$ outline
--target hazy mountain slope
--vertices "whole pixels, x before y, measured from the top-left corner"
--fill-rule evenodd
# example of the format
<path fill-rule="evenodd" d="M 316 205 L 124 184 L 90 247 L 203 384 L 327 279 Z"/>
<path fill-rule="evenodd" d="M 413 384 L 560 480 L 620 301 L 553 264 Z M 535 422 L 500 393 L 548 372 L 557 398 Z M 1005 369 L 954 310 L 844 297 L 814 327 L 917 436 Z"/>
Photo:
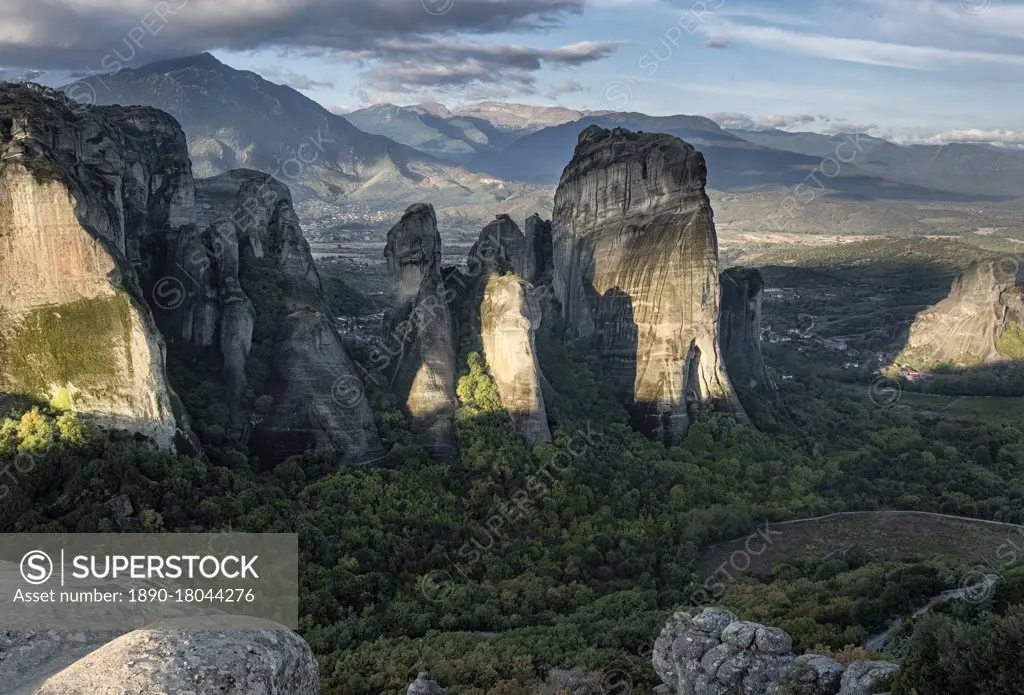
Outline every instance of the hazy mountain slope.
<path fill-rule="evenodd" d="M 902 145 L 862 134 L 844 134 L 830 135 L 808 132 L 793 133 L 771 129 L 762 131 L 731 130 L 730 133 L 759 145 L 819 157 L 836 157 L 836 149 L 844 140 L 857 139 L 858 150 L 845 145 L 840 156 L 862 171 L 894 181 L 958 193 L 1000 196 L 1019 196 L 1024 187 L 1024 153 L 976 144 L 952 143 L 945 145 Z"/>
<path fill-rule="evenodd" d="M 187 134 L 194 169 L 199 176 L 213 175 L 232 168 L 245 167 L 268 172 L 287 182 L 298 198 L 317 197 L 334 203 L 365 202 L 379 209 L 403 209 L 408 203 L 428 197 L 440 203 L 488 203 L 516 193 L 504 187 L 496 197 L 491 186 L 481 185 L 479 176 L 382 136 L 364 133 L 344 118 L 334 114 L 293 89 L 269 82 L 253 72 L 236 70 L 217 61 L 212 55 L 205 54 L 84 80 L 102 104 L 142 104 L 156 107 L 175 115 Z"/>
<path fill-rule="evenodd" d="M 412 107 L 402 107 L 389 104 L 380 104 L 345 114 L 344 118 L 366 133 L 382 135 L 425 152 L 444 154 L 469 154 L 487 146 L 487 138 L 477 130 L 474 134 L 481 140 L 476 140 L 468 134 L 464 133 L 447 119 Z"/>
<path fill-rule="evenodd" d="M 543 183 L 558 181 L 566 157 L 571 157 L 579 132 L 592 124 L 607 128 L 622 127 L 637 131 L 666 133 L 678 137 L 695 146 L 704 154 L 709 170 L 708 186 L 722 191 L 747 191 L 770 190 L 806 183 L 813 187 L 819 187 L 807 177 L 818 170 L 818 181 L 827 182 L 828 188 L 850 199 L 948 199 L 957 197 L 947 191 L 935 191 L 919 186 L 885 180 L 861 170 L 852 163 L 843 165 L 837 176 L 827 178 L 821 175 L 822 157 L 771 148 L 754 143 L 726 131 L 709 119 L 692 116 L 653 117 L 634 113 L 616 113 L 599 116 L 590 116 L 577 121 L 544 129 L 521 138 L 497 157 L 482 155 L 473 160 L 473 167 L 501 177 Z"/>
<path fill-rule="evenodd" d="M 556 106 L 540 106 L 494 102 L 480 102 L 455 109 L 451 113 L 458 116 L 471 117 L 486 121 L 499 130 L 517 132 L 521 134 L 533 132 L 548 127 L 575 121 L 585 117 L 610 113 L 606 111 L 582 111 Z"/>

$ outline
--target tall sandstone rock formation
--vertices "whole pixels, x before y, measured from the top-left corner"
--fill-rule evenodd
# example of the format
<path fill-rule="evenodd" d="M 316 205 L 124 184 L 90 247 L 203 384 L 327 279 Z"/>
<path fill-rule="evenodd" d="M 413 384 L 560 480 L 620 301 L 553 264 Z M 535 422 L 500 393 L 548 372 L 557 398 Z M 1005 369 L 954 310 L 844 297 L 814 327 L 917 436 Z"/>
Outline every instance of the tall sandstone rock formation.
<path fill-rule="evenodd" d="M 84 114 L 55 92 L 29 85 L 0 85 L 0 392 L 46 401 L 57 398 L 104 425 L 144 433 L 165 450 L 188 440 L 188 424 L 165 374 L 165 344 L 145 299 L 137 268 L 145 272 L 144 250 L 193 225 L 194 193 L 185 137 L 171 116 L 149 108 L 97 108 Z"/>
<path fill-rule="evenodd" d="M 669 135 L 633 133 L 622 129 L 610 131 L 593 125 L 582 132 L 573 158 L 564 171 L 555 198 L 553 226 L 553 289 L 561 305 L 569 339 L 585 342 L 600 356 L 619 394 L 630 409 L 637 427 L 668 444 L 680 441 L 689 427 L 688 406 L 712 400 L 726 402 L 742 421 L 747 422 L 724 369 L 718 337 L 719 301 L 718 254 L 712 209 L 705 190 L 706 168 L 703 156 L 687 143 Z"/>
<path fill-rule="evenodd" d="M 138 107 L 102 107 L 84 111 L 55 91 L 33 86 L 0 86 L 0 391 L 45 399 L 56 397 L 105 425 L 145 433 L 166 449 L 189 440 L 187 418 L 166 378 L 165 346 L 211 363 L 223 373 L 229 408 L 237 420 L 249 406 L 253 389 L 270 388 L 276 404 L 263 427 L 267 433 L 300 431 L 304 448 L 339 449 L 356 458 L 381 452 L 368 403 L 334 404 L 337 411 L 328 417 L 322 407 L 333 388 L 298 371 L 259 377 L 271 383 L 249 384 L 247 374 L 260 311 L 277 313 L 264 296 L 260 307 L 243 290 L 247 277 L 290 314 L 281 327 L 271 321 L 265 342 L 274 365 L 288 364 L 295 342 L 314 334 L 322 338 L 313 348 L 319 365 L 331 362 L 335 379 L 352 379 L 354 368 L 321 313 L 323 299 L 320 281 L 286 187 L 265 174 L 239 169 L 205 181 L 193 179 L 184 135 L 174 118 L 158 110 Z"/>
<path fill-rule="evenodd" d="M 543 375 L 537 355 L 536 334 L 542 319 L 542 309 L 536 288 L 522 277 L 525 259 L 530 252 L 524 234 L 508 216 L 502 215 L 482 230 L 467 259 L 469 274 L 462 300 L 470 302 L 469 325 L 461 327 L 462 331 L 478 331 L 489 372 L 495 381 L 503 404 L 508 411 L 517 430 L 529 444 L 552 440 L 542 391 Z"/>
<path fill-rule="evenodd" d="M 526 220 L 525 229 L 525 252 L 522 275 L 525 280 L 537 286 L 551 284 L 553 271 L 552 224 L 550 220 L 545 221 L 539 215 L 535 214 Z"/>
<path fill-rule="evenodd" d="M 538 361 L 535 337 L 542 318 L 540 305 L 532 285 L 513 274 L 501 276 L 493 274 L 486 278 L 480 309 L 480 326 L 485 358 L 492 377 L 495 381 L 503 404 L 508 411 L 517 429 L 529 445 L 552 441 L 542 390 L 543 375 Z"/>
<path fill-rule="evenodd" d="M 1015 268 L 991 261 L 974 263 L 956 278 L 946 299 L 918 314 L 910 328 L 906 348 L 896 361 L 924 369 L 944 362 L 962 366 L 971 366 L 1010 359 L 1024 359 L 1024 300 L 1016 285 Z"/>
<path fill-rule="evenodd" d="M 453 419 L 457 403 L 455 389 L 456 333 L 441 273 L 441 241 L 433 206 L 418 203 L 408 208 L 400 221 L 388 233 L 385 255 L 392 288 L 392 306 L 384 315 L 384 338 L 389 353 L 387 366 L 393 388 L 402 401 L 415 429 L 420 433 L 424 446 L 437 458 L 450 458 L 455 450 Z"/>
<path fill-rule="evenodd" d="M 735 267 L 727 269 L 720 274 L 720 343 L 727 371 L 732 382 L 737 388 L 746 390 L 779 405 L 780 401 L 777 389 L 766 368 L 761 349 L 761 307 L 764 282 L 761 272 L 754 268 Z"/>

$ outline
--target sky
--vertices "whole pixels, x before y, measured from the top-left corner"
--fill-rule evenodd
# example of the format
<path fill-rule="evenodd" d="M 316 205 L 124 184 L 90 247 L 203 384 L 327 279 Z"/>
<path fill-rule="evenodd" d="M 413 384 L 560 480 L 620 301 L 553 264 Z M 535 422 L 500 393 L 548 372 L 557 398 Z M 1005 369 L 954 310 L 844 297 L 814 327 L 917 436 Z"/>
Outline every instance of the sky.
<path fill-rule="evenodd" d="M 57 86 L 85 74 L 208 51 L 227 64 L 291 86 L 332 109 L 341 111 L 381 102 L 408 104 L 434 100 L 451 106 L 481 100 L 644 112 L 654 115 L 701 114 L 730 127 L 865 132 L 894 139 L 932 142 L 971 141 L 1024 146 L 1024 0 L 445 0 L 4 0 L 0 0 L 0 79 L 32 79 Z"/>

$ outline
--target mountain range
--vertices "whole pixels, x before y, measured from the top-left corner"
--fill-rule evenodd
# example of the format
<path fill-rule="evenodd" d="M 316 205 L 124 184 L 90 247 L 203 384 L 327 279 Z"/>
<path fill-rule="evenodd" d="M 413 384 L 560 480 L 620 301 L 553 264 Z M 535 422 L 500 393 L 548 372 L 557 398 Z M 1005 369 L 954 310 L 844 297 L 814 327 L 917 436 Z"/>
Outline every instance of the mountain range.
<path fill-rule="evenodd" d="M 1024 154 L 978 144 L 903 145 L 859 133 L 825 134 L 776 130 L 726 130 L 709 118 L 690 115 L 654 116 L 632 112 L 593 111 L 488 102 L 453 108 L 432 102 L 415 106 L 377 105 L 338 115 L 291 88 L 275 84 L 253 72 L 233 69 L 207 54 L 86 78 L 82 83 L 99 104 L 139 104 L 157 107 L 177 117 L 186 133 L 195 174 L 208 177 L 240 166 L 270 173 L 288 183 L 300 208 L 304 200 L 328 204 L 333 209 L 394 213 L 417 201 L 433 200 L 443 218 L 452 207 L 471 217 L 491 218 L 497 212 L 546 205 L 582 130 L 591 126 L 671 134 L 696 146 L 708 161 L 710 189 L 723 192 L 792 194 L 801 183 L 828 197 L 848 202 L 897 201 L 987 202 L 1016 199 L 1024 188 Z"/>

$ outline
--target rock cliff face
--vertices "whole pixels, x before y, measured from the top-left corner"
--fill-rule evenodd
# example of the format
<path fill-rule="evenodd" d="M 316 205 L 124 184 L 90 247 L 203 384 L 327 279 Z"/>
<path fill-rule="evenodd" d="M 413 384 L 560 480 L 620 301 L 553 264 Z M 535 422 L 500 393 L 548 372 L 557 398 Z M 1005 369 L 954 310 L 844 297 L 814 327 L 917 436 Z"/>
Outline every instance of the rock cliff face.
<path fill-rule="evenodd" d="M 543 377 L 537 356 L 535 334 L 541 320 L 541 306 L 534 294 L 533 286 L 514 275 L 499 276 L 495 274 L 486 278 L 480 309 L 481 336 L 488 368 L 497 385 L 502 402 L 511 415 L 517 429 L 529 444 L 552 440 L 541 387 Z"/>
<path fill-rule="evenodd" d="M 552 221 L 545 221 L 539 215 L 535 214 L 526 220 L 525 231 L 525 251 L 522 274 L 524 279 L 535 285 L 543 285 L 550 284 L 552 280 L 553 268 Z"/>
<path fill-rule="evenodd" d="M 975 262 L 954 281 L 949 296 L 934 306 L 918 314 L 909 331 L 907 347 L 896 361 L 920 368 L 945 363 L 968 366 L 1008 359 L 1024 359 L 1024 301 L 1015 283 L 1015 273 L 995 262 Z"/>
<path fill-rule="evenodd" d="M 487 270 L 495 270 L 500 273 L 511 271 L 523 277 L 523 268 L 526 251 L 526 241 L 523 233 L 513 220 L 507 214 L 497 215 L 495 220 L 483 228 L 478 240 L 471 249 L 468 258 L 468 270 L 471 275 L 478 275 Z"/>
<path fill-rule="evenodd" d="M 362 385 L 336 331 L 319 311 L 305 309 L 287 315 L 278 333 L 271 370 L 269 390 L 274 399 L 274 412 L 261 429 L 266 442 L 264 446 L 284 456 L 311 449 L 322 454 L 332 450 L 347 452 L 354 463 L 369 464 L 384 455 L 372 412 L 367 404 Z"/>
<path fill-rule="evenodd" d="M 727 371 L 732 383 L 739 389 L 745 389 L 778 404 L 778 391 L 767 370 L 761 351 L 761 305 L 764 282 L 758 269 L 736 267 L 724 270 L 720 276 L 721 297 L 720 302 L 720 343 Z"/>
<path fill-rule="evenodd" d="M 666 442 L 678 442 L 689 427 L 688 405 L 713 400 L 725 402 L 746 422 L 724 368 L 718 337 L 719 293 L 717 240 L 709 198 L 705 192 L 706 168 L 703 157 L 691 146 L 672 136 L 603 129 L 593 125 L 582 132 L 573 158 L 564 171 L 555 198 L 553 226 L 553 290 L 562 307 L 568 338 L 588 343 L 605 364 L 621 398 L 632 411 L 637 427 Z"/>
<path fill-rule="evenodd" d="M 415 428 L 422 435 L 424 444 L 435 457 L 448 458 L 454 453 L 453 415 L 456 407 L 455 384 L 456 341 L 454 324 L 441 275 L 441 240 L 433 207 L 419 203 L 407 209 L 400 222 L 389 231 L 385 253 L 392 289 L 392 306 L 385 314 L 384 335 L 391 354 L 387 367 L 393 388 L 403 402 Z"/>
<path fill-rule="evenodd" d="M 194 195 L 184 136 L 171 117 L 149 108 L 98 108 L 84 114 L 76 111 L 57 93 L 31 85 L 0 85 L 0 391 L 49 400 L 56 395 L 69 396 L 74 409 L 104 425 L 143 432 L 165 450 L 188 441 L 188 423 L 166 378 L 164 340 L 144 299 L 137 270 L 147 270 L 143 250 L 190 226 Z"/>
<path fill-rule="evenodd" d="M 277 310 L 255 305 L 242 286 L 256 284 L 289 312 L 323 310 L 323 290 L 287 188 L 266 174 L 239 169 L 208 180 L 193 180 L 183 132 L 172 117 L 150 108 L 104 107 L 77 111 L 60 93 L 32 86 L 0 86 L 0 353 L 0 391 L 45 399 L 70 396 L 74 408 L 106 425 L 147 433 L 163 448 L 190 440 L 185 413 L 167 382 L 165 364 L 165 343 L 197 360 L 211 360 L 223 373 L 229 407 L 237 420 L 250 405 L 251 388 L 246 375 L 260 311 Z M 324 413 L 323 390 L 330 396 L 331 384 L 312 383 L 298 368 L 293 379 L 279 371 L 274 376 L 275 392 L 285 398 L 264 423 L 269 430 L 286 431 L 299 420 L 294 403 L 307 402 L 305 440 L 320 450 L 326 442 L 347 445 L 344 452 L 358 458 L 379 452 L 380 445 L 370 433 L 353 434 L 373 418 L 366 402 Z M 355 378 L 338 336 L 325 337 L 326 319 L 304 316 L 287 322 L 277 337 L 265 335 L 277 364 L 287 365 L 303 349 L 316 358 L 314 372 L 327 363 Z M 316 344 L 296 346 L 293 340 L 317 336 Z"/>
<path fill-rule="evenodd" d="M 95 695 L 99 693 L 135 693 L 139 695 L 160 695 L 164 693 L 192 693 L 196 695 L 320 695 L 320 683 L 318 665 L 308 645 L 295 633 L 284 630 L 260 630 L 228 631 L 204 630 L 164 632 L 149 630 L 136 631 L 115 639 L 46 680 L 38 690 L 31 690 L 38 695 Z"/>
<path fill-rule="evenodd" d="M 734 692 L 749 695 L 868 695 L 885 677 L 899 669 L 897 665 L 886 662 L 855 662 L 846 668 L 831 658 L 810 654 L 796 657 L 792 652 L 792 638 L 782 630 L 738 619 L 733 613 L 717 608 L 705 608 L 700 614 L 676 613 L 662 631 L 655 644 L 652 661 L 655 670 L 670 692 L 680 695 L 729 695 Z"/>

